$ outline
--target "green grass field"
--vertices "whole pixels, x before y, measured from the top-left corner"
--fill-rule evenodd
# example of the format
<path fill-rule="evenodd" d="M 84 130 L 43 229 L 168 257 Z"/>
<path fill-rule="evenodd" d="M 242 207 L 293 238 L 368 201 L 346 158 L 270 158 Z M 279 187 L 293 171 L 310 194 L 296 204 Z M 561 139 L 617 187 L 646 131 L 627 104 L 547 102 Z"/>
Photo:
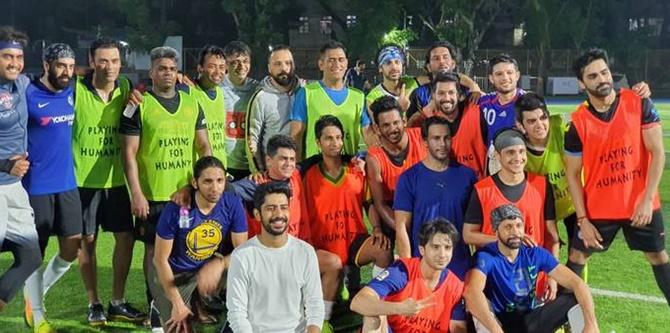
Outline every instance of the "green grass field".
<path fill-rule="evenodd" d="M 643 254 L 629 251 L 621 235 L 617 239 L 607 253 L 594 255 L 589 266 L 589 284 L 596 288 L 653 296 L 663 297 L 656 285 L 651 269 L 643 258 Z M 87 326 L 86 321 L 87 300 L 79 274 L 78 265 L 74 264 L 71 269 L 50 291 L 45 302 L 49 317 L 60 332 L 146 332 L 147 330 L 136 326 L 113 323 L 102 329 L 94 329 Z M 670 312 L 668 305 L 611 297 L 595 296 L 596 310 L 600 326 L 601 332 L 669 332 L 670 328 L 664 326 L 670 323 Z M 111 235 L 105 233 L 100 236 L 98 249 L 99 283 L 100 295 L 105 306 L 109 300 L 111 287 L 111 257 L 113 242 Z M 132 268 L 128 282 L 126 299 L 142 308 L 146 302 L 144 294 L 144 282 L 141 266 L 141 260 L 143 253 L 142 245 L 138 243 L 135 248 Z M 0 314 L 0 332 L 32 332 L 25 325 L 22 318 L 23 304 L 21 293 L 9 305 L 4 313 Z M 660 190 L 664 205 L 663 211 L 667 221 L 670 214 L 670 173 L 665 173 Z M 658 104 L 658 108 L 664 121 L 665 132 L 670 134 L 670 104 Z M 573 111 L 575 107 L 571 105 L 555 105 L 550 107 L 551 113 L 563 113 Z M 11 264 L 11 256 L 5 253 L 0 256 L 0 269 L 4 269 Z M 48 249 L 47 258 L 51 258 L 57 251 L 57 242 L 53 238 Z M 216 332 L 218 327 L 210 326 L 201 331 L 208 332 Z M 348 316 L 342 321 L 350 323 L 353 318 Z M 665 140 L 666 149 L 670 149 L 670 143 Z"/>

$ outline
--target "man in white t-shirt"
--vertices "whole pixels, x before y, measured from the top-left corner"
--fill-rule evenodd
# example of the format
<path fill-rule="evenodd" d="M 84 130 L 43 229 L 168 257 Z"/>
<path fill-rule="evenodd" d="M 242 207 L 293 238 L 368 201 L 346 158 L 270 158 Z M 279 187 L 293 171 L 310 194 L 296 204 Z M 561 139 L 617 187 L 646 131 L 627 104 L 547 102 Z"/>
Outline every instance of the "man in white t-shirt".
<path fill-rule="evenodd" d="M 233 251 L 227 281 L 227 302 L 229 327 L 236 333 L 259 332 L 303 332 L 316 333 L 320 332 L 324 317 L 324 305 L 316 253 L 311 245 L 288 234 L 290 189 L 285 183 L 271 182 L 258 186 L 254 196 L 254 217 L 262 223 L 261 233 Z"/>

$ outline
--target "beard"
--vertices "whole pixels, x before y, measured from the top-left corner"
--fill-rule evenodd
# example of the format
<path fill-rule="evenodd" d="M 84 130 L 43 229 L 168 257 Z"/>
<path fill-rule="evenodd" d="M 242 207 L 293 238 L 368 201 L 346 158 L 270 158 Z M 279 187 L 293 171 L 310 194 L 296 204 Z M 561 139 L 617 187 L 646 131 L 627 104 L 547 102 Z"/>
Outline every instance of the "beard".
<path fill-rule="evenodd" d="M 280 85 L 285 87 L 290 85 L 293 81 L 295 76 L 293 72 L 285 73 L 287 72 L 282 72 L 276 75 L 271 75 L 272 79 Z"/>
<path fill-rule="evenodd" d="M 57 76 L 55 72 L 50 69 L 48 73 L 47 78 L 48 82 L 55 88 L 58 90 L 62 90 L 68 87 L 70 83 L 71 77 L 65 74 L 63 74 L 59 76 Z"/>
<path fill-rule="evenodd" d="M 267 224 L 263 222 L 261 223 L 264 229 L 270 234 L 274 236 L 278 236 L 284 234 L 288 227 L 288 219 L 283 217 L 275 217 L 277 218 L 270 219 L 270 220 Z M 272 223 L 280 221 L 281 221 L 285 223 L 284 228 L 281 229 L 281 231 L 274 230 L 271 225 Z"/>
<path fill-rule="evenodd" d="M 611 82 L 603 82 L 594 89 L 587 89 L 587 90 L 590 94 L 601 98 L 606 97 L 610 95 L 613 89 L 613 86 Z"/>
<path fill-rule="evenodd" d="M 520 248 L 522 243 L 522 239 L 518 237 L 511 237 L 505 240 L 499 238 L 499 241 L 503 243 L 506 246 L 511 249 L 516 249 Z"/>

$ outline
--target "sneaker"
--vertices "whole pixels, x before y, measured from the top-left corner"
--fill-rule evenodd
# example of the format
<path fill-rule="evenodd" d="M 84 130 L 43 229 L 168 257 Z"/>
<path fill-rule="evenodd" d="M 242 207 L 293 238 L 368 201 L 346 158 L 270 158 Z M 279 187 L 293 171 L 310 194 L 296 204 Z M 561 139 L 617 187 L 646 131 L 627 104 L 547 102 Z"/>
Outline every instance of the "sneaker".
<path fill-rule="evenodd" d="M 152 300 L 149 317 L 150 321 L 150 326 L 152 329 L 157 328 L 162 328 L 162 325 L 161 325 L 159 313 L 157 309 L 154 305 L 153 301 Z"/>
<path fill-rule="evenodd" d="M 106 325 L 107 318 L 106 318 L 102 304 L 95 304 L 89 305 L 88 309 L 88 313 L 87 320 L 90 325 L 95 327 L 102 326 Z"/>
<path fill-rule="evenodd" d="M 25 298 L 24 317 L 24 321 L 26 325 L 30 328 L 33 328 L 34 324 L 34 322 L 31 304 L 29 300 Z"/>
<path fill-rule="evenodd" d="M 42 320 L 38 326 L 34 328 L 34 333 L 57 333 L 57 332 L 45 318 L 44 320 Z"/>
<path fill-rule="evenodd" d="M 135 308 L 127 302 L 119 305 L 115 305 L 109 304 L 107 314 L 109 319 L 113 321 L 121 321 L 125 322 L 138 323 L 143 321 L 147 316 L 146 314 Z"/>
<path fill-rule="evenodd" d="M 327 320 L 324 320 L 321 331 L 321 333 L 334 333 L 334 328 L 332 324 Z"/>

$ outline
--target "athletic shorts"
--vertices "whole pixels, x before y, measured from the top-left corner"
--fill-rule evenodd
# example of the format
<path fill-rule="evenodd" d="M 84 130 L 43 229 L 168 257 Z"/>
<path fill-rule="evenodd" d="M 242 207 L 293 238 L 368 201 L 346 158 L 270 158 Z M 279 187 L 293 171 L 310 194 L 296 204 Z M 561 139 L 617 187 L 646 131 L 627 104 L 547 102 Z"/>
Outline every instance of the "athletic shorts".
<path fill-rule="evenodd" d="M 87 236 L 96 234 L 100 225 L 104 231 L 111 232 L 133 232 L 133 222 L 129 195 L 126 186 L 119 186 L 107 189 L 79 188 L 79 193 L 81 201 L 83 222 L 84 223 L 83 234 Z"/>
<path fill-rule="evenodd" d="M 171 318 L 172 305 L 159 281 L 154 265 L 152 263 L 149 270 L 148 283 L 150 291 L 154 298 L 153 301 L 159 312 L 159 316 L 163 324 Z M 174 283 L 182 299 L 187 307 L 191 308 L 191 301 L 197 293 L 197 276 L 196 272 L 184 272 L 180 273 L 174 273 Z"/>
<path fill-rule="evenodd" d="M 34 248 L 38 247 L 38 236 L 36 230 L 33 209 L 30 204 L 29 197 L 22 185 L 20 181 L 14 183 L 5 185 L 0 185 L 0 245 L 6 239 L 24 247 L 30 247 Z"/>
<path fill-rule="evenodd" d="M 80 198 L 79 193 L 77 189 L 67 191 L 53 194 L 39 195 L 29 195 L 30 203 L 34 210 L 35 224 L 40 241 L 45 241 L 52 235 L 63 237 L 67 237 L 81 235 L 83 230 L 82 213 Z"/>
<path fill-rule="evenodd" d="M 163 201 L 157 202 L 153 201 L 149 201 L 149 213 L 148 217 L 144 220 L 138 219 L 140 218 L 135 218 L 135 238 L 146 244 L 153 245 L 155 242 L 156 228 L 162 211 L 168 202 L 169 201 Z"/>
<path fill-rule="evenodd" d="M 581 236 L 580 232 L 575 233 L 572 244 L 574 248 L 584 253 L 603 252 L 607 250 L 617 234 L 619 229 L 623 229 L 623 233 L 627 244 L 630 249 L 645 252 L 658 252 L 665 249 L 665 238 L 663 220 L 661 209 L 653 211 L 650 224 L 643 227 L 633 227 L 630 220 L 595 220 L 591 221 L 601 235 L 603 240 L 601 243 L 604 249 L 600 250 L 589 248 L 585 248 Z"/>

